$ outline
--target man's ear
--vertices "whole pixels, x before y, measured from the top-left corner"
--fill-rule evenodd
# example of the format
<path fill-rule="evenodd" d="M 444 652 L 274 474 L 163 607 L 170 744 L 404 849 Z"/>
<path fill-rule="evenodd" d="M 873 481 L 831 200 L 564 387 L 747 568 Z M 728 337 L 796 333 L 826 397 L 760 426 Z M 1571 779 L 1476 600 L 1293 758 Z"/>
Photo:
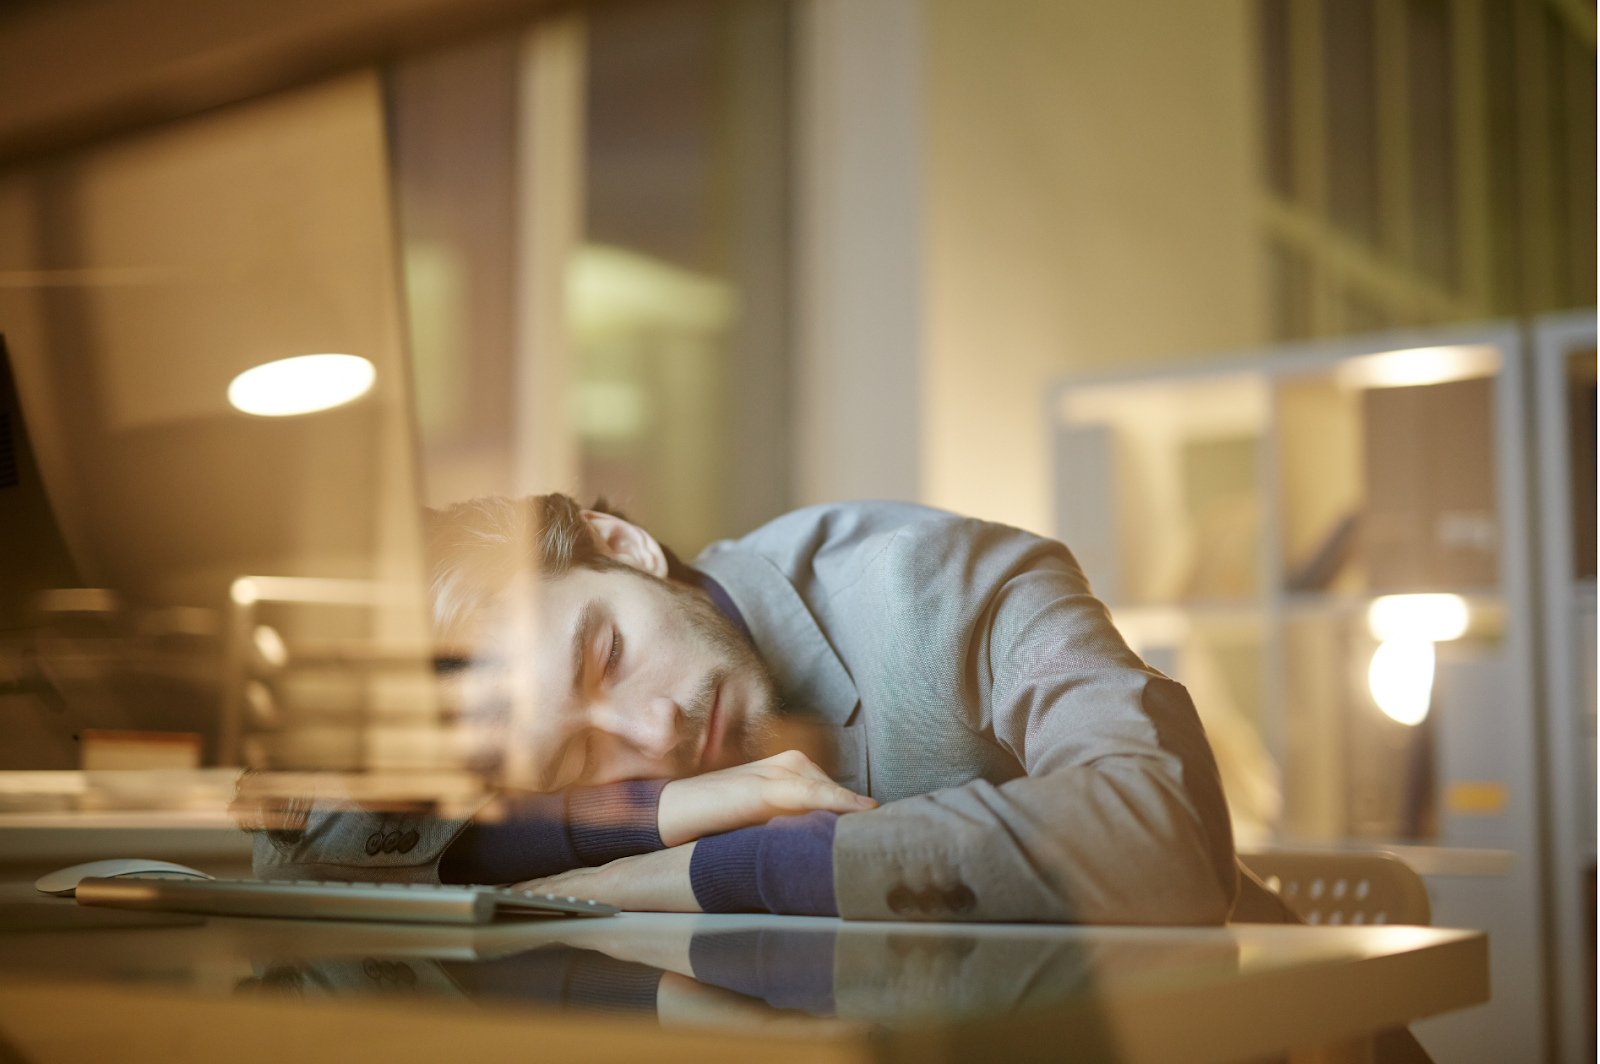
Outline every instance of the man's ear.
<path fill-rule="evenodd" d="M 620 517 L 591 510 L 582 510 L 582 514 L 602 553 L 659 578 L 667 579 L 668 567 L 665 554 L 659 542 L 644 529 Z"/>

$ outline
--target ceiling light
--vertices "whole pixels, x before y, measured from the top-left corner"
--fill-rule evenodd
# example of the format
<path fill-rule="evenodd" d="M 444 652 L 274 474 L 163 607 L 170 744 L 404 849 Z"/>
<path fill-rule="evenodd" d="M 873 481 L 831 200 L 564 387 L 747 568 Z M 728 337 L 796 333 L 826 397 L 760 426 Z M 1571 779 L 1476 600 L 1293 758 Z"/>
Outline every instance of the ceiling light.
<path fill-rule="evenodd" d="M 227 397 L 230 404 L 244 413 L 271 417 L 299 415 L 337 407 L 359 398 L 370 390 L 375 380 L 375 367 L 366 358 L 346 354 L 313 354 L 283 359 L 259 365 L 238 375 L 228 386 Z"/>

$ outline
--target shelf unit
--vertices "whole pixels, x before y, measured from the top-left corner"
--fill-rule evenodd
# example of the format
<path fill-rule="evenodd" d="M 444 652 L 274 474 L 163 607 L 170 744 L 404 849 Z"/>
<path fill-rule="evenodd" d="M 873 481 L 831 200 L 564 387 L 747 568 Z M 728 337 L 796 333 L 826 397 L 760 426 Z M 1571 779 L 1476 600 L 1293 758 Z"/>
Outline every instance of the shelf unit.
<path fill-rule="evenodd" d="M 1544 564 L 1574 549 L 1553 539 L 1552 504 L 1571 508 L 1571 475 L 1553 469 L 1551 455 L 1568 455 L 1566 358 L 1586 342 L 1592 364 L 1594 315 L 1549 318 L 1529 326 L 1503 322 L 1293 344 L 1137 374 L 1060 380 L 1047 395 L 1054 454 L 1057 533 L 1074 552 L 1135 651 L 1190 687 L 1219 759 L 1241 848 L 1391 849 L 1404 852 L 1428 882 L 1436 923 L 1490 930 L 1495 997 L 1487 1006 L 1417 1025 L 1419 1036 L 1440 1060 L 1579 1059 L 1582 1049 L 1581 958 L 1568 956 L 1583 934 L 1582 869 L 1589 869 L 1588 940 L 1592 942 L 1593 796 L 1593 588 Z M 1369 630 L 1366 611 L 1376 598 L 1393 594 L 1451 594 L 1467 607 L 1469 626 L 1457 639 L 1432 641 L 1433 682 L 1420 696 L 1421 723 L 1403 724 L 1380 711 L 1367 674 L 1380 642 Z M 1541 639 L 1540 632 L 1576 631 L 1572 639 Z M 1588 715 L 1576 678 L 1588 675 Z M 1587 674 L 1575 663 L 1585 645 L 1590 655 Z"/>

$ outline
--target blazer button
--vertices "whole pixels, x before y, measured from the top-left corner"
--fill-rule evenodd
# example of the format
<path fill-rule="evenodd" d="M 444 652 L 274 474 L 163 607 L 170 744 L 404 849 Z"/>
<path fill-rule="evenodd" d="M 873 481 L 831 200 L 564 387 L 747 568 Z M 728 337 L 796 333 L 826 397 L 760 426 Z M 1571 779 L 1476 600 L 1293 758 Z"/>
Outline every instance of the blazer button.
<path fill-rule="evenodd" d="M 958 914 L 965 914 L 971 912 L 976 906 L 976 897 L 972 890 L 965 884 L 959 884 L 954 888 L 944 893 L 944 901 L 949 909 Z"/>
<path fill-rule="evenodd" d="M 384 843 L 384 837 L 382 832 L 374 832 L 367 839 L 365 843 L 365 852 L 370 856 L 378 854 L 382 848 Z"/>
<path fill-rule="evenodd" d="M 888 892 L 885 899 L 888 906 L 892 912 L 902 915 L 912 912 L 916 906 L 916 897 L 907 887 L 901 885 L 895 887 Z"/>
<path fill-rule="evenodd" d="M 384 853 L 393 853 L 398 848 L 401 838 L 400 832 L 396 831 L 392 831 L 383 837 L 382 842 L 382 849 Z"/>
<path fill-rule="evenodd" d="M 943 892 L 931 886 L 916 894 L 915 903 L 918 910 L 925 914 L 932 915 L 942 912 L 945 908 L 945 898 Z"/>
<path fill-rule="evenodd" d="M 403 853 L 409 853 L 417 844 L 420 837 L 418 832 L 415 829 L 406 831 L 401 837 L 398 844 L 398 852 Z"/>

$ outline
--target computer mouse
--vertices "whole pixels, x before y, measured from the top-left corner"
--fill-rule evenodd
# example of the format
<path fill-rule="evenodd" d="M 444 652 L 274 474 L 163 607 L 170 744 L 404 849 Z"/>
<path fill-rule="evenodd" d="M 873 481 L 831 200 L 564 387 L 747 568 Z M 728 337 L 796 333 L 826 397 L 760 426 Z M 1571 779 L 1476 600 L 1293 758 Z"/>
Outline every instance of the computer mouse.
<path fill-rule="evenodd" d="M 73 896 L 80 880 L 93 877 L 104 878 L 129 877 L 188 879 L 210 879 L 214 877 L 198 870 L 170 862 L 148 859 L 107 859 L 79 864 L 52 872 L 40 877 L 35 884 L 37 891 L 63 897 Z"/>

